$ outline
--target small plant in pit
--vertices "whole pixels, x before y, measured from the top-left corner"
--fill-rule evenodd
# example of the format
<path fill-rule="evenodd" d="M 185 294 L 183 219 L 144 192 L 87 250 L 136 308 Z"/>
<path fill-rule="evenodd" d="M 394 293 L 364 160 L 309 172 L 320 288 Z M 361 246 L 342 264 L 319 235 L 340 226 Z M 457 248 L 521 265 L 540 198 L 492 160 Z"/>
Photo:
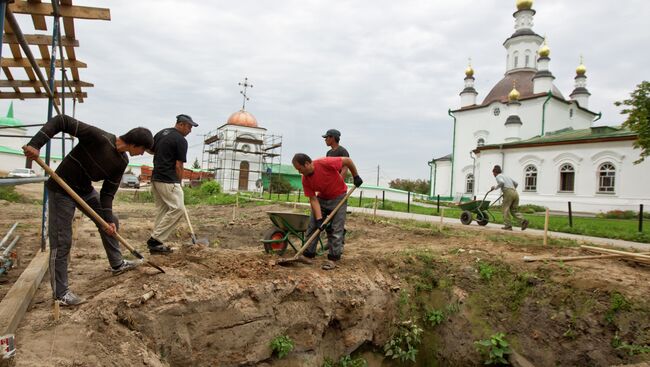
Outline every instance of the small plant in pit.
<path fill-rule="evenodd" d="M 424 323 L 431 327 L 436 326 L 440 324 L 444 321 L 445 317 L 444 313 L 442 310 L 432 309 L 428 309 L 425 314 L 424 317 Z"/>
<path fill-rule="evenodd" d="M 496 273 L 496 268 L 490 264 L 481 261 L 481 262 L 478 263 L 478 267 L 480 278 L 486 281 L 490 281 L 495 273 Z"/>
<path fill-rule="evenodd" d="M 612 346 L 616 349 L 627 351 L 630 356 L 632 356 L 639 354 L 650 354 L 650 345 L 642 345 L 644 346 L 634 344 L 630 344 L 624 341 L 622 341 L 617 332 L 612 340 Z"/>
<path fill-rule="evenodd" d="M 334 362 L 331 358 L 326 358 L 322 366 L 323 367 L 367 367 L 368 365 L 367 361 L 361 357 L 357 358 L 353 358 L 349 355 L 340 358 L 338 362 Z"/>
<path fill-rule="evenodd" d="M 421 335 L 423 331 L 413 320 L 408 320 L 400 323 L 397 330 L 393 334 L 388 342 L 384 346 L 385 356 L 394 359 L 399 359 L 399 361 L 404 362 L 410 361 L 415 363 L 418 350 L 417 348 L 421 342 Z"/>
<path fill-rule="evenodd" d="M 611 296 L 610 303 L 610 307 L 605 316 L 605 319 L 608 323 L 612 323 L 614 320 L 614 316 L 621 311 L 628 311 L 631 309 L 631 305 L 630 301 L 625 298 L 622 294 L 618 292 L 614 292 Z"/>
<path fill-rule="evenodd" d="M 276 336 L 271 342 L 270 346 L 272 353 L 276 354 L 279 359 L 283 358 L 289 354 L 294 348 L 294 343 L 292 339 L 285 335 Z"/>
<path fill-rule="evenodd" d="M 512 353 L 508 342 L 506 341 L 504 333 L 499 332 L 493 335 L 488 339 L 481 340 L 475 342 L 480 353 L 486 357 L 484 364 L 488 365 L 497 364 L 509 364 L 507 356 Z"/>

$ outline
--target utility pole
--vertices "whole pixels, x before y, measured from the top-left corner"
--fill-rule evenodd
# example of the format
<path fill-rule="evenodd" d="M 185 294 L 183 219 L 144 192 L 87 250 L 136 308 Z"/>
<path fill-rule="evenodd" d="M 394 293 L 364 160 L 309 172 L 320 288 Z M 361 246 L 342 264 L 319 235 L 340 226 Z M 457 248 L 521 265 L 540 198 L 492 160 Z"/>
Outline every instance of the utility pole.
<path fill-rule="evenodd" d="M 377 181 L 376 186 L 379 186 L 379 175 L 380 167 L 378 164 L 377 169 Z"/>

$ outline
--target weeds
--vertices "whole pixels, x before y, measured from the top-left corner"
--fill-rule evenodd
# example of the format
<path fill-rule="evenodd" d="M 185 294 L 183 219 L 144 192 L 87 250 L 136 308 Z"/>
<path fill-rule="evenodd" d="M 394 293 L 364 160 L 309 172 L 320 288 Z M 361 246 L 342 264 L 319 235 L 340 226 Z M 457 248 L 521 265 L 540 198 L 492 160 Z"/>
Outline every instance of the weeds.
<path fill-rule="evenodd" d="M 400 323 L 396 332 L 392 335 L 390 339 L 384 346 L 385 356 L 393 359 L 397 359 L 402 362 L 406 362 L 408 361 L 415 362 L 418 351 L 417 347 L 421 344 L 421 335 L 423 331 L 413 320 L 409 320 Z"/>
<path fill-rule="evenodd" d="M 507 341 L 506 341 L 504 333 L 499 332 L 493 335 L 488 339 L 481 340 L 475 342 L 480 353 L 487 357 L 484 364 L 488 365 L 495 364 L 509 364 L 509 363 L 506 357 L 513 352 L 512 351 Z"/>
<path fill-rule="evenodd" d="M 496 269 L 493 265 L 483 262 L 478 262 L 478 267 L 480 278 L 486 281 L 490 281 L 495 273 L 496 273 Z"/>
<path fill-rule="evenodd" d="M 650 345 L 643 345 L 630 344 L 624 341 L 622 341 L 617 332 L 612 340 L 612 345 L 615 349 L 622 350 L 627 352 L 629 356 L 632 356 L 640 354 L 646 354 L 650 353 Z"/>
<path fill-rule="evenodd" d="M 631 309 L 631 305 L 630 301 L 625 298 L 622 294 L 618 292 L 614 292 L 611 296 L 610 301 L 610 307 L 605 316 L 605 320 L 609 323 L 613 323 L 615 315 L 622 311 L 628 311 Z"/>
<path fill-rule="evenodd" d="M 444 311 L 440 310 L 434 309 L 430 309 L 425 312 L 425 314 L 423 318 L 425 323 L 431 327 L 436 326 L 440 324 L 444 321 L 445 317 Z"/>
<path fill-rule="evenodd" d="M 279 359 L 281 359 L 288 355 L 292 351 L 294 347 L 294 343 L 292 339 L 285 335 L 276 336 L 270 343 L 270 347 L 273 353 L 276 354 Z"/>
<path fill-rule="evenodd" d="M 367 367 L 368 365 L 367 361 L 361 357 L 357 358 L 353 358 L 349 355 L 340 358 L 338 362 L 335 362 L 329 358 L 325 358 L 325 360 L 322 367 Z"/>

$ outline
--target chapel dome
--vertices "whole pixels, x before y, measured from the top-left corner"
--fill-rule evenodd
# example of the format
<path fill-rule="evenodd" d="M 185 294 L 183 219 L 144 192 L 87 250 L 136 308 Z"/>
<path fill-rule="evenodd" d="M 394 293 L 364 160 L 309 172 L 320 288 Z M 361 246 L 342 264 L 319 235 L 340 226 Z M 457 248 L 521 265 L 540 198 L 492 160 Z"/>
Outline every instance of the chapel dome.
<path fill-rule="evenodd" d="M 507 103 L 509 94 L 512 89 L 513 83 L 515 84 L 520 95 L 520 100 L 534 95 L 534 87 L 533 78 L 537 72 L 533 70 L 520 70 L 513 72 L 507 73 L 492 89 L 485 98 L 482 104 L 485 105 L 498 101 L 503 103 Z M 553 84 L 552 91 L 553 95 L 560 98 L 565 99 L 557 87 Z"/>
<path fill-rule="evenodd" d="M 465 73 L 466 77 L 470 78 L 473 77 L 474 73 L 474 70 L 471 65 L 465 69 Z"/>
<path fill-rule="evenodd" d="M 520 10 L 527 10 L 532 8 L 533 4 L 533 0 L 517 0 L 516 3 L 517 9 Z"/>
<path fill-rule="evenodd" d="M 229 125 L 233 125 L 249 127 L 259 127 L 256 119 L 251 113 L 241 110 L 234 113 L 228 118 L 227 123 Z"/>
<path fill-rule="evenodd" d="M 587 70 L 584 64 L 581 63 L 576 69 L 576 74 L 580 76 L 581 76 L 585 75 Z"/>

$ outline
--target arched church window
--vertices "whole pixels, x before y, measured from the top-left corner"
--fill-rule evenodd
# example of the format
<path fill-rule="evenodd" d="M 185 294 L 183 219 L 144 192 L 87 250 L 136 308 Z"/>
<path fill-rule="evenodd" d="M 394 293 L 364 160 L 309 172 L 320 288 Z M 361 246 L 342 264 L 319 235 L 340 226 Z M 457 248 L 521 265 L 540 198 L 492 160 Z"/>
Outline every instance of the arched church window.
<path fill-rule="evenodd" d="M 494 116 L 499 116 L 500 114 L 500 108 L 498 107 L 494 107 L 493 112 Z"/>
<path fill-rule="evenodd" d="M 529 67 L 530 65 L 530 57 L 531 53 L 530 50 L 526 50 L 525 53 L 525 67 Z"/>
<path fill-rule="evenodd" d="M 524 172 L 525 172 L 524 185 L 524 191 L 536 192 L 537 180 L 537 174 L 538 176 L 537 168 L 533 165 L 528 165 L 527 167 L 526 165 Z"/>
<path fill-rule="evenodd" d="M 481 147 L 485 145 L 485 139 L 483 138 L 479 138 L 477 141 L 477 147 Z"/>
<path fill-rule="evenodd" d="M 466 177 L 466 188 L 465 192 L 471 194 L 473 193 L 474 185 L 474 175 L 470 173 Z"/>
<path fill-rule="evenodd" d="M 518 66 L 518 57 L 519 55 L 517 51 L 515 51 L 513 55 L 514 57 L 514 68 L 517 68 Z"/>
<path fill-rule="evenodd" d="M 574 192 L 575 176 L 575 171 L 574 167 L 570 164 L 563 164 L 560 169 L 560 192 Z"/>
<path fill-rule="evenodd" d="M 615 180 L 616 172 L 615 167 L 611 162 L 607 162 L 600 165 L 598 172 L 598 181 L 599 183 L 598 192 L 603 193 L 615 193 Z"/>

